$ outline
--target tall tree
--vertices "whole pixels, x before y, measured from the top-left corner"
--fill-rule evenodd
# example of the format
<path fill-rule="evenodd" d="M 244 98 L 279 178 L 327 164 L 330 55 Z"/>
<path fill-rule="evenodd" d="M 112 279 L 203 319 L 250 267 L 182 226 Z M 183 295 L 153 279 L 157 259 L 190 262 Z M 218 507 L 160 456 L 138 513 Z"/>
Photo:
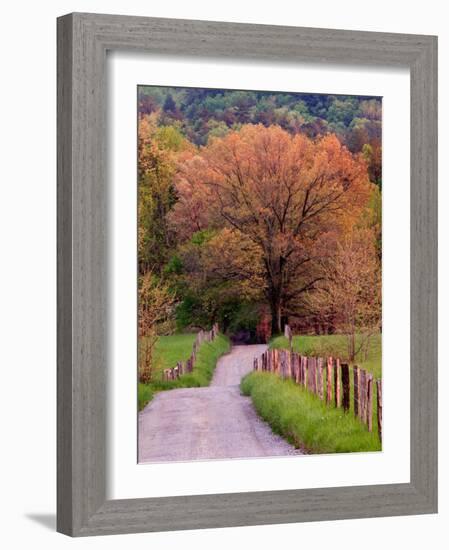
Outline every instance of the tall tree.
<path fill-rule="evenodd" d="M 173 244 L 167 221 L 167 217 L 176 200 L 175 190 L 173 180 L 176 169 L 176 158 L 178 154 L 193 148 L 181 134 L 177 128 L 170 126 L 158 126 L 158 112 L 140 117 L 138 131 L 138 192 L 139 196 L 138 205 L 138 230 L 139 270 L 141 275 L 150 269 L 154 271 L 160 271 L 168 258 L 168 251 Z"/>
<path fill-rule="evenodd" d="M 381 319 L 381 281 L 380 260 L 377 253 L 375 231 L 370 228 L 356 228 L 334 244 L 332 253 L 322 260 L 322 267 L 323 279 L 313 293 L 309 294 L 308 299 L 311 306 L 324 322 L 330 319 L 333 325 L 340 331 L 347 335 L 348 351 L 348 360 L 354 361 L 356 354 L 363 349 L 367 350 L 371 335 L 379 330 Z M 360 336 L 356 342 L 356 335 Z"/>
<path fill-rule="evenodd" d="M 211 139 L 198 156 L 181 165 L 177 185 L 179 199 L 174 210 L 176 217 L 187 218 L 195 198 L 207 197 L 209 215 L 220 217 L 223 225 L 233 228 L 257 245 L 262 260 L 265 294 L 271 310 L 273 334 L 282 332 L 284 315 L 288 310 L 289 302 L 313 288 L 320 279 L 317 261 L 328 235 L 348 231 L 360 214 L 369 197 L 369 183 L 365 162 L 361 156 L 354 157 L 333 134 L 314 141 L 301 134 L 292 135 L 278 126 L 245 125 L 238 131 L 232 132 L 222 138 Z"/>
<path fill-rule="evenodd" d="M 168 287 L 156 276 L 152 272 L 148 271 L 145 275 L 139 277 L 138 286 L 138 305 L 139 361 L 138 365 L 139 373 L 139 381 L 143 383 L 147 383 L 151 381 L 153 372 L 153 351 L 157 338 L 157 324 L 167 320 L 173 312 L 173 308 L 175 297 L 170 291 Z"/>

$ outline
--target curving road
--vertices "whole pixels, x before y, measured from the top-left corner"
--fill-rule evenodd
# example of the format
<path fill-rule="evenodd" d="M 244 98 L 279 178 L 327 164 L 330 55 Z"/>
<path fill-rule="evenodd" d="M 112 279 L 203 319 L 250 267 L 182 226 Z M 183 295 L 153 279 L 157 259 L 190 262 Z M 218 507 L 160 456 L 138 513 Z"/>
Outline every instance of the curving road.
<path fill-rule="evenodd" d="M 263 345 L 234 346 L 230 353 L 220 358 L 215 371 L 210 387 L 177 389 L 158 393 L 139 415 L 139 463 L 150 462 L 261 457 L 268 457 L 301 453 L 279 436 L 274 434 L 268 424 L 261 420 L 255 411 L 250 398 L 241 395 L 239 387 L 241 378 L 252 370 L 254 357 L 262 354 L 267 347 Z"/>

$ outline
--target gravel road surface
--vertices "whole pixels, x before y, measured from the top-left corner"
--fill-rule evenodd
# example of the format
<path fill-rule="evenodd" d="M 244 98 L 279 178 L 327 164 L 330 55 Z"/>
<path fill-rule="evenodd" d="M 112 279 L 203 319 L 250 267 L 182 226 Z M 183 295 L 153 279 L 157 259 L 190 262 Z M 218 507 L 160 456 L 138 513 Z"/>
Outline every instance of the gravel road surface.
<path fill-rule="evenodd" d="M 230 353 L 221 357 L 218 363 L 210 386 L 202 388 L 186 388 L 160 392 L 139 414 L 139 463 L 150 462 L 260 457 L 269 457 L 301 453 L 279 436 L 274 434 L 268 424 L 261 420 L 255 411 L 250 398 L 241 395 L 239 387 L 241 378 L 252 370 L 254 357 L 262 354 L 267 347 L 263 345 L 234 346 Z"/>

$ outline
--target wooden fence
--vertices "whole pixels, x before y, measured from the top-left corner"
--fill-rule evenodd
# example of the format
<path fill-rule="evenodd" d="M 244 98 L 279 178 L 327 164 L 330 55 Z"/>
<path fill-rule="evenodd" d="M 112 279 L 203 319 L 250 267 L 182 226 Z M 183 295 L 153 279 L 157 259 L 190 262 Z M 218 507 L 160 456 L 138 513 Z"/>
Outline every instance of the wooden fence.
<path fill-rule="evenodd" d="M 352 393 L 354 415 L 367 425 L 370 432 L 373 428 L 373 388 L 374 382 L 372 374 L 356 366 L 352 367 L 336 358 L 330 357 L 325 358 L 304 356 L 287 350 L 269 349 L 261 356 L 254 359 L 253 370 L 271 372 L 285 379 L 293 379 L 295 383 L 303 386 L 309 391 L 317 395 L 330 406 L 341 407 L 346 413 L 350 410 L 351 395 Z M 376 380 L 377 396 L 377 426 L 379 437 L 382 440 L 382 380 Z"/>
<path fill-rule="evenodd" d="M 215 339 L 219 332 L 218 324 L 216 322 L 210 331 L 206 331 L 200 330 L 197 334 L 193 346 L 191 356 L 184 362 L 181 361 L 177 362 L 176 366 L 172 368 L 164 369 L 162 377 L 164 381 L 174 380 L 186 373 L 192 372 L 196 363 L 197 353 L 200 347 L 203 342 L 211 342 Z"/>

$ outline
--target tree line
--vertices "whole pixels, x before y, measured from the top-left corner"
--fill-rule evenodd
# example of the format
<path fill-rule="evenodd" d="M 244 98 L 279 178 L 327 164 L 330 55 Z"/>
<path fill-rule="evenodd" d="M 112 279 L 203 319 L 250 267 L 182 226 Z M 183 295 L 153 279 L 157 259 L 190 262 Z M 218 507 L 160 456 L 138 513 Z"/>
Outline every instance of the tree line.
<path fill-rule="evenodd" d="M 334 96 L 153 88 L 139 88 L 138 215 L 139 300 L 139 330 L 143 337 L 189 327 L 209 328 L 215 321 L 228 331 L 247 329 L 263 338 L 281 332 L 286 321 L 307 330 L 353 334 L 350 355 L 355 354 L 355 333 L 369 335 L 379 330 L 381 317 L 380 144 L 376 142 L 380 128 L 380 100 Z M 151 316 L 150 312 L 157 307 L 159 314 Z"/>

